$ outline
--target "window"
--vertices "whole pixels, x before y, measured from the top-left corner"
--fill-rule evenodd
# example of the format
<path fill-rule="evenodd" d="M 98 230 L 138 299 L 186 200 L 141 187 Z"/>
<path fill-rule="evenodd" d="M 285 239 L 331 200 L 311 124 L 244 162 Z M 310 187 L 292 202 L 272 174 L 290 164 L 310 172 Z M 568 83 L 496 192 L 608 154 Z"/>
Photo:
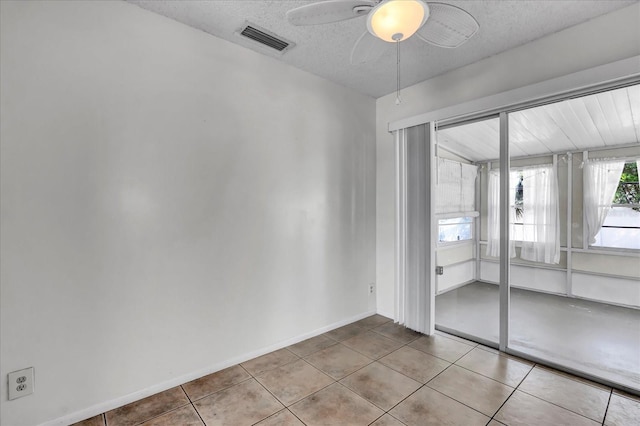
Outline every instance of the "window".
<path fill-rule="evenodd" d="M 458 218 L 440 219 L 438 223 L 439 242 L 451 242 L 469 240 L 473 239 L 473 223 L 474 219 L 471 217 L 456 217 Z"/>
<path fill-rule="evenodd" d="M 638 173 L 638 162 L 625 162 L 609 209 L 599 230 L 595 237 L 595 241 L 591 246 L 633 249 L 640 249 L 640 187 Z"/>
<path fill-rule="evenodd" d="M 438 239 L 440 243 L 450 243 L 458 241 L 467 241 L 473 239 L 473 229 L 474 219 L 478 214 L 475 210 L 475 183 L 478 169 L 476 165 L 462 163 L 441 158 L 438 161 L 438 177 L 436 191 L 436 214 L 438 218 Z"/>
<path fill-rule="evenodd" d="M 516 253 L 513 242 L 518 240 L 521 248 L 520 257 L 525 260 L 555 264 L 559 262 L 560 247 L 559 242 L 559 222 L 558 189 L 555 165 L 549 164 L 528 167 L 518 170 L 511 170 L 509 179 L 510 183 L 511 202 L 510 221 L 510 257 L 515 257 Z M 488 234 L 487 255 L 495 257 L 499 256 L 500 235 L 499 230 L 499 171 L 492 170 L 489 175 L 488 210 Z"/>
<path fill-rule="evenodd" d="M 525 240 L 524 229 L 525 224 L 524 219 L 524 178 L 522 170 L 518 171 L 510 171 L 510 186 L 513 194 L 511 207 L 513 211 L 512 222 L 512 234 L 511 239 L 517 241 L 521 241 Z M 528 222 L 526 226 L 531 226 Z"/>

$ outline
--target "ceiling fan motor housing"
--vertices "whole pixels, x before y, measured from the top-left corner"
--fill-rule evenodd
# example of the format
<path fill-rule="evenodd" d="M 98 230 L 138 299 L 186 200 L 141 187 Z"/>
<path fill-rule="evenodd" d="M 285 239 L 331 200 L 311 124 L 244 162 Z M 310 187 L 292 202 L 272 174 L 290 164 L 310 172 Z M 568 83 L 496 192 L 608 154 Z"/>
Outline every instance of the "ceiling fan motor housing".
<path fill-rule="evenodd" d="M 423 26 L 429 17 L 430 13 L 429 7 L 424 1 L 418 0 L 386 0 L 375 6 L 368 15 L 367 20 L 367 29 L 373 35 L 384 41 L 391 42 L 397 42 L 409 38 L 419 29 Z"/>

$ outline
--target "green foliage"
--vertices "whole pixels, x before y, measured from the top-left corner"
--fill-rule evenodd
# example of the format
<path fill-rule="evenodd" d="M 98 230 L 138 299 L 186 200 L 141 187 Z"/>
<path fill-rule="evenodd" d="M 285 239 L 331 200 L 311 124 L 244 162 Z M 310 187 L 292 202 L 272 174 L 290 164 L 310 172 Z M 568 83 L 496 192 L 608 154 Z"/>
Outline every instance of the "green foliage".
<path fill-rule="evenodd" d="M 628 162 L 624 166 L 619 185 L 614 196 L 613 203 L 616 204 L 640 204 L 640 191 L 638 171 L 636 162 Z M 638 210 L 638 208 L 634 208 L 634 210 Z"/>
<path fill-rule="evenodd" d="M 523 216 L 524 210 L 523 197 L 524 193 L 523 176 L 521 172 L 518 177 L 518 183 L 516 187 L 514 204 L 515 212 L 516 219 L 521 220 Z"/>

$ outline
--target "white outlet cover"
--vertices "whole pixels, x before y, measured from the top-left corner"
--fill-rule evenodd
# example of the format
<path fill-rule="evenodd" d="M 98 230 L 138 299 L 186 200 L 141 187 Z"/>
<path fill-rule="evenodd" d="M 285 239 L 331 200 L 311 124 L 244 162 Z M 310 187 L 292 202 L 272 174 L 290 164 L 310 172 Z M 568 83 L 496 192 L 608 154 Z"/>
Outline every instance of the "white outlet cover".
<path fill-rule="evenodd" d="M 25 396 L 32 394 L 34 390 L 34 367 L 28 368 L 12 372 L 8 374 L 8 388 L 9 400 L 13 400 Z"/>

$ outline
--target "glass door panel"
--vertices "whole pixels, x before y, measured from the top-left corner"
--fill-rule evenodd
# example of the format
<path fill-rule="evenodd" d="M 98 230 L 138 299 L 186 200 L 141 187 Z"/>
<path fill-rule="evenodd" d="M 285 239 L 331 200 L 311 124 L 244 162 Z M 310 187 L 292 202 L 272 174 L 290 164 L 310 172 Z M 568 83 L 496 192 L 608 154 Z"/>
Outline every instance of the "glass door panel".
<path fill-rule="evenodd" d="M 510 232 L 513 248 L 510 258 L 510 316 L 508 346 L 510 350 L 539 359 L 545 362 L 632 389 L 640 390 L 640 260 L 634 236 L 640 225 L 637 213 L 640 209 L 636 160 L 640 155 L 640 146 L 637 139 L 638 123 L 633 120 L 634 99 L 640 99 L 640 87 L 632 86 L 509 113 L 510 188 Z M 604 219 L 593 219 L 604 213 Z"/>
<path fill-rule="evenodd" d="M 488 234 L 499 241 L 499 225 L 487 222 L 488 196 L 491 176 L 499 166 L 499 118 L 494 118 L 438 129 L 436 133 L 436 192 L 435 199 L 437 222 L 436 242 L 436 286 L 435 317 L 437 329 L 459 335 L 497 347 L 499 339 L 499 258 L 496 253 L 487 254 Z"/>

